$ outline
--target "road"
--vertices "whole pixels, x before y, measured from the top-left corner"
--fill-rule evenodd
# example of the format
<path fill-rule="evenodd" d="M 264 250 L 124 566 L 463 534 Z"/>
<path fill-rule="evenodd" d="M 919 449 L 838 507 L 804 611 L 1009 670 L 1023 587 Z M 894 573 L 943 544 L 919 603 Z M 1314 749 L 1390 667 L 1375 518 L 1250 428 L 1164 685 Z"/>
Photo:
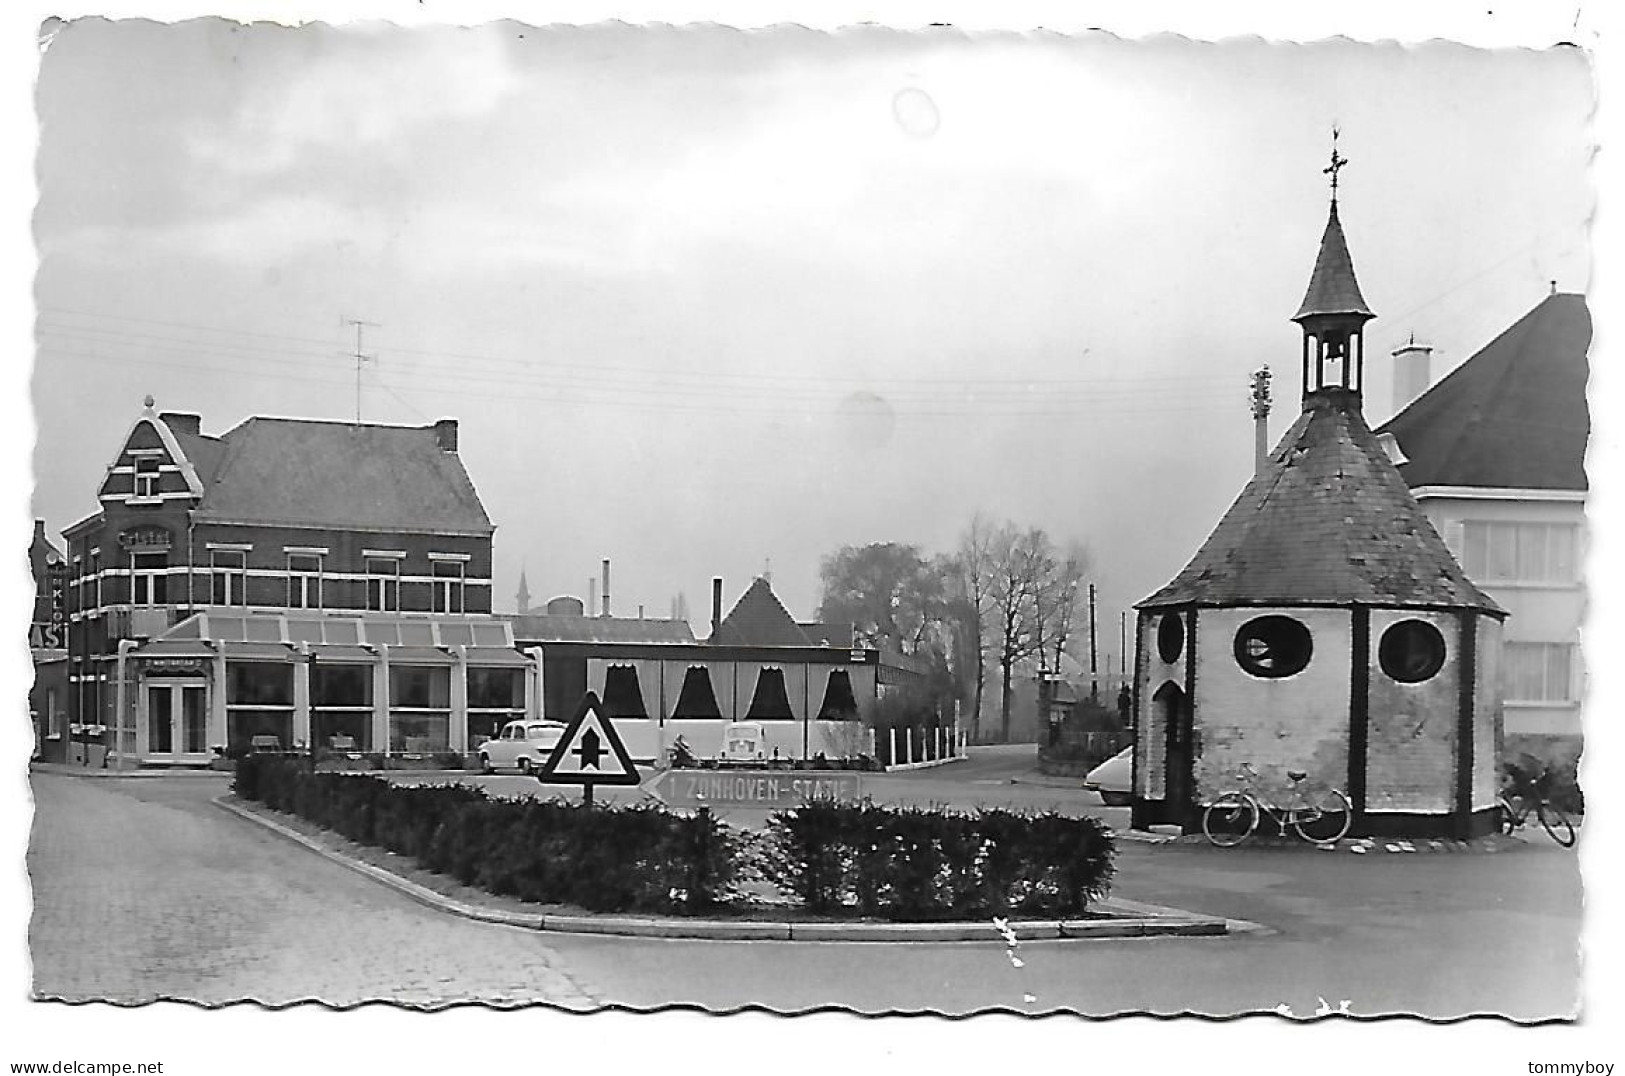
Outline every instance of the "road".
<path fill-rule="evenodd" d="M 1525 1020 L 1567 1016 L 1577 1005 L 1581 895 L 1577 856 L 1538 840 L 1500 854 L 1355 855 L 1296 849 L 1236 849 L 1122 842 L 1115 896 L 1261 922 L 1270 932 L 1217 939 L 1022 943 L 1013 955 L 992 933 L 987 944 L 931 945 L 718 943 L 549 935 L 467 921 L 432 911 L 222 812 L 208 801 L 225 790 L 225 778 L 94 779 L 35 773 L 32 780 L 38 811 L 28 860 L 37 909 L 29 932 L 37 995 L 68 998 L 185 998 L 209 1003 L 251 998 L 279 1004 L 312 997 L 343 1005 L 380 997 L 433 1006 L 469 999 L 504 1004 L 536 1001 L 571 1008 L 689 1004 L 718 1010 L 757 1005 L 789 1012 L 834 1005 L 866 1012 L 985 1010 L 1231 1014 L 1287 1006 L 1297 1015 L 1311 1015 L 1322 998 L 1362 1015 L 1499 1013 Z M 941 769 L 875 778 L 875 790 L 901 802 L 1045 802 L 1113 816 L 1080 790 L 1009 783 L 1031 775 L 1018 761 L 986 758 Z"/>

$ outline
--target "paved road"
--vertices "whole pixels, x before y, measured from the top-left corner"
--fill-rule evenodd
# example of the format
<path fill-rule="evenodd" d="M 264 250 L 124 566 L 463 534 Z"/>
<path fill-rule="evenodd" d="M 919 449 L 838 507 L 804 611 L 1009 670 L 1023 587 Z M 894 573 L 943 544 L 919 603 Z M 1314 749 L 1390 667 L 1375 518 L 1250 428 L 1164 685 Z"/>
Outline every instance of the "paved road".
<path fill-rule="evenodd" d="M 1357 1014 L 1412 1012 L 1442 1017 L 1489 1012 L 1532 1020 L 1569 1015 L 1577 1004 L 1580 890 L 1576 854 L 1538 841 L 1509 853 L 1396 855 L 1123 843 L 1115 896 L 1265 922 L 1274 933 L 1212 940 L 1022 943 L 1013 962 L 1004 945 L 784 945 L 543 936 L 434 913 L 213 808 L 223 779 L 87 780 L 35 774 L 38 817 L 29 860 L 38 911 L 30 931 L 38 994 L 76 998 L 291 1001 L 312 996 L 340 1004 L 385 997 L 427 1005 L 455 1000 L 546 1001 L 569 1007 L 614 1004 L 640 1008 L 686 1003 L 715 1009 L 759 1005 L 787 1011 L 834 1005 L 869 1011 L 1069 1010 L 1100 1014 L 1128 1011 L 1230 1013 L 1286 1006 L 1309 1015 L 1322 997 Z M 907 780 L 928 787 L 947 771 L 926 771 Z M 98 931 L 95 945 L 82 942 L 87 922 Z M 981 786 L 968 782 L 959 794 L 974 798 Z"/>
<path fill-rule="evenodd" d="M 95 779 L 34 774 L 35 822 L 27 858 L 35 903 L 29 933 L 36 996 L 138 1002 L 164 998 L 216 1003 L 250 999 L 278 1005 L 313 998 L 344 1006 L 386 997 L 425 1007 L 464 1000 L 509 1003 L 543 1001 L 574 1008 L 594 1007 L 601 999 L 574 977 L 542 935 L 458 919 L 431 910 L 225 813 L 207 801 L 227 790 L 225 778 Z"/>

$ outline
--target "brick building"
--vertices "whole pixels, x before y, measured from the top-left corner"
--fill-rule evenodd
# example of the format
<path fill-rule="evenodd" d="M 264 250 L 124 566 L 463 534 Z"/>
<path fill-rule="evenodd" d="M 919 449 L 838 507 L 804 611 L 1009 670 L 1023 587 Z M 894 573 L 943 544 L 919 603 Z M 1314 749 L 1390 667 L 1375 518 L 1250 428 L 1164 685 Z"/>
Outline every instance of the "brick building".
<path fill-rule="evenodd" d="M 1134 785 L 1134 824 L 1200 825 L 1199 806 L 1235 784 L 1241 764 L 1252 763 L 1270 789 L 1286 787 L 1288 770 L 1306 771 L 1313 783 L 1344 789 L 1353 805 L 1352 832 L 1464 836 L 1488 831 L 1494 824 L 1502 608 L 1461 570 L 1362 416 L 1363 327 L 1373 317 L 1360 292 L 1338 214 L 1335 181 L 1330 213 L 1306 295 L 1294 319 L 1302 328 L 1302 412 L 1183 571 L 1137 606 Z"/>
<path fill-rule="evenodd" d="M 1585 456 L 1590 427 L 1586 396 L 1591 319 L 1583 296 L 1558 292 L 1554 292 L 1437 384 L 1428 389 L 1428 349 L 1412 343 L 1396 352 L 1396 363 L 1413 373 L 1419 396 L 1378 429 L 1416 499 L 1471 578 L 1510 612 L 1502 657 L 1506 748 L 1510 755 L 1525 751 L 1555 765 L 1573 760 L 1580 753 L 1583 674 L 1579 636 L 1586 608 L 1582 571 L 1587 487 Z"/>
<path fill-rule="evenodd" d="M 34 675 L 29 695 L 30 717 L 33 726 L 36 756 L 52 761 L 64 761 L 73 750 L 74 729 L 69 720 L 67 668 L 66 563 L 61 551 L 47 538 L 44 520 L 36 520 L 29 552 L 30 570 L 35 589 L 35 598 L 30 627 L 30 646 Z"/>
<path fill-rule="evenodd" d="M 150 397 L 110 463 L 97 492 L 101 510 L 67 529 L 68 680 L 75 723 L 117 731 L 108 741 L 120 762 L 197 763 L 262 736 L 285 746 L 336 741 L 363 751 L 454 751 L 526 707 L 532 678 L 505 622 L 491 617 L 492 526 L 457 453 L 457 423 L 448 419 L 423 428 L 255 417 L 218 436 L 202 434 L 198 415 L 153 412 Z"/>

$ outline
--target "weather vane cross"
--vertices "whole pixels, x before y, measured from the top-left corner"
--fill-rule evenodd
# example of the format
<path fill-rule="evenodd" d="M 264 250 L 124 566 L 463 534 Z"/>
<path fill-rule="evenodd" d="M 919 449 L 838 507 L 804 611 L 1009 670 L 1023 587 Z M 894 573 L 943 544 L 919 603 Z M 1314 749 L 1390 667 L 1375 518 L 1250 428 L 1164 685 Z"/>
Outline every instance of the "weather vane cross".
<path fill-rule="evenodd" d="M 1340 131 L 1335 125 L 1332 132 L 1333 146 L 1330 164 L 1322 172 L 1330 176 L 1331 196 L 1334 204 L 1336 200 L 1338 184 L 1338 172 L 1350 161 L 1346 158 L 1340 155 L 1337 148 L 1337 141 Z"/>

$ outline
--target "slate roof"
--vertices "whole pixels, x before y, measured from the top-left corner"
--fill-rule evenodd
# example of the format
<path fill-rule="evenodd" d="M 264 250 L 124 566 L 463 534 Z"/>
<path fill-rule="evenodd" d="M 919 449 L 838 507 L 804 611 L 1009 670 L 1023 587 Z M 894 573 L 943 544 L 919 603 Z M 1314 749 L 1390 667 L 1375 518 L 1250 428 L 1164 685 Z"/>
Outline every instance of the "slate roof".
<path fill-rule="evenodd" d="M 205 486 L 196 514 L 200 520 L 224 520 L 488 534 L 494 530 L 457 452 L 443 450 L 434 427 L 417 428 L 311 420 L 253 417 L 218 438 L 176 431 L 177 438 Z"/>
<path fill-rule="evenodd" d="M 1583 491 L 1588 488 L 1584 462 L 1589 430 L 1586 394 L 1591 318 L 1583 295 L 1554 293 L 1377 430 L 1393 434 L 1407 460 L 1399 470 L 1409 486 L 1456 486 Z"/>
<path fill-rule="evenodd" d="M 514 638 L 524 643 L 569 642 L 598 643 L 692 643 L 696 641 L 687 621 L 632 618 L 537 614 L 504 616 L 511 622 Z"/>
<path fill-rule="evenodd" d="M 720 624 L 709 643 L 738 646 L 805 646 L 816 645 L 780 602 L 765 578 L 759 577 L 754 580 Z"/>
<path fill-rule="evenodd" d="M 1365 303 L 1355 275 L 1351 257 L 1337 212 L 1337 203 L 1333 201 L 1309 284 L 1303 300 L 1292 320 L 1298 321 L 1311 316 L 1329 314 L 1356 314 L 1368 319 L 1375 316 Z"/>
<path fill-rule="evenodd" d="M 1415 501 L 1350 398 L 1340 394 L 1317 394 L 1271 455 L 1266 467 L 1247 485 L 1189 564 L 1167 585 L 1140 603 L 1139 608 L 1192 604 L 1211 606 L 1260 605 L 1365 605 L 1473 608 L 1501 616 L 1501 607 L 1469 581 Z"/>

